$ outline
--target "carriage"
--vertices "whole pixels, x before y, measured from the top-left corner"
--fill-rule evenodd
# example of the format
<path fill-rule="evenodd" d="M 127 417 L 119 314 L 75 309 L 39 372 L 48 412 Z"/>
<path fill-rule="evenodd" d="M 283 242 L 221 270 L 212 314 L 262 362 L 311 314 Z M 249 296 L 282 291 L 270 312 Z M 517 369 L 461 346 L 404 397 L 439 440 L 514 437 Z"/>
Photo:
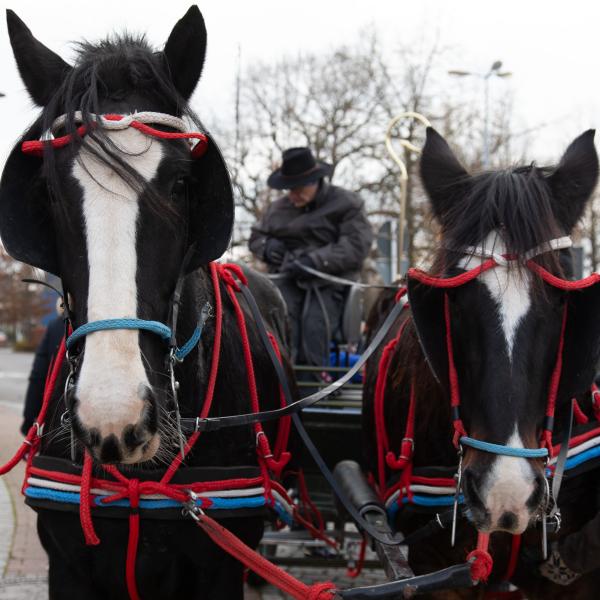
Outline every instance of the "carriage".
<path fill-rule="evenodd" d="M 598 392 L 589 393 L 600 348 L 599 275 L 573 281 L 569 261 L 570 233 L 589 199 L 599 172 L 591 130 L 575 140 L 553 171 L 530 166 L 470 177 L 438 133 L 429 128 L 421 162 L 422 179 L 444 236 L 432 274 L 411 268 L 403 285 L 383 292 L 370 317 L 367 343 L 353 366 L 343 364 L 349 348 L 337 350 L 339 379 L 308 394 L 298 394 L 286 351 L 284 306 L 268 279 L 236 265 L 215 262 L 227 247 L 233 219 L 232 191 L 219 149 L 186 104 L 202 71 L 207 33 L 199 10 L 194 6 L 173 30 L 163 52 L 154 52 L 144 40 L 127 37 L 83 47 L 74 68 L 37 41 L 15 13 L 8 12 L 9 32 L 21 75 L 42 113 L 9 156 L 0 187 L 0 233 L 12 256 L 62 277 L 67 318 L 65 340 L 49 374 L 42 411 L 15 456 L 0 472 L 27 458 L 25 497 L 38 513 L 39 534 L 50 558 L 50 597 L 242 597 L 243 564 L 296 598 L 394 598 L 457 589 L 464 593 L 489 579 L 514 581 L 532 597 L 561 597 L 562 589 L 531 574 L 538 558 L 520 560 L 519 545 L 548 547 L 548 536 L 560 535 L 557 499 L 566 489 L 563 517 L 576 532 L 598 511 L 585 499 L 600 445 Z M 303 564 L 346 564 L 346 548 L 372 543 L 390 583 L 342 590 L 328 582 L 307 586 L 273 565 L 273 548 L 288 542 L 335 549 L 334 558 L 311 555 Z M 356 340 L 354 303 L 350 302 L 342 333 L 346 345 Z M 593 573 L 572 583 L 584 599 L 593 597 Z M 304 448 L 291 456 L 286 446 L 292 423 Z M 347 384 L 367 364 L 364 390 Z M 509 388 L 512 411 L 501 402 Z M 274 527 L 263 536 L 265 517 Z M 254 552 L 262 537 L 263 556 Z"/>

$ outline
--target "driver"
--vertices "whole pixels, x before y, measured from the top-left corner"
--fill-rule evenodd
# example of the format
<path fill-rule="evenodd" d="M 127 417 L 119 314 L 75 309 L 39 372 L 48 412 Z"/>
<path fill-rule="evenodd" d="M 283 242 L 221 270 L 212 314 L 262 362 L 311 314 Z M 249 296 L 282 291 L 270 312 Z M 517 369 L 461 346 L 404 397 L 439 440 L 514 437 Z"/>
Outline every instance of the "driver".
<path fill-rule="evenodd" d="M 364 210 L 364 203 L 357 194 L 330 184 L 324 179 L 332 176 L 332 165 L 316 160 L 308 147 L 295 147 L 283 151 L 281 167 L 273 172 L 267 180 L 271 188 L 288 191 L 268 207 L 260 221 L 253 226 L 249 246 L 253 254 L 267 264 L 269 272 L 283 275 L 275 281 L 288 305 L 291 327 L 293 360 L 303 364 L 322 366 L 329 364 L 329 343 L 340 322 L 345 296 L 344 286 L 336 285 L 306 270 L 306 267 L 331 275 L 356 280 L 373 241 L 373 233 Z"/>

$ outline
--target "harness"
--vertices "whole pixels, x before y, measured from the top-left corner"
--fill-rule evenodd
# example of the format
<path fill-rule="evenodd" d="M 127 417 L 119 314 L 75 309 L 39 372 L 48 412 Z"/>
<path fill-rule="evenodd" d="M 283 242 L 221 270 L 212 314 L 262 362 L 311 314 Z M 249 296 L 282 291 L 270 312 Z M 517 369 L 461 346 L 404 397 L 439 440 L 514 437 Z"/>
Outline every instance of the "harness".
<path fill-rule="evenodd" d="M 406 425 L 398 455 L 393 451 L 386 428 L 385 411 L 385 391 L 392 357 L 407 328 L 410 316 L 403 321 L 396 336 L 384 348 L 380 360 L 375 390 L 374 405 L 377 451 L 377 471 L 375 480 L 391 522 L 402 507 L 410 504 L 429 509 L 453 507 L 450 519 L 438 514 L 432 527 L 426 526 L 429 532 L 452 525 L 451 542 L 454 546 L 458 506 L 465 502 L 461 490 L 461 466 L 464 446 L 492 454 L 530 459 L 546 459 L 546 479 L 553 478 L 552 493 L 549 484 L 542 523 L 544 553 L 546 549 L 546 517 L 554 518 L 554 531 L 560 527 L 560 512 L 556 503 L 564 471 L 574 471 L 581 466 L 600 457 L 600 427 L 588 428 L 587 418 L 574 399 L 572 405 L 578 425 L 586 425 L 589 430 L 571 439 L 571 429 L 562 444 L 552 446 L 552 438 L 556 400 L 561 376 L 568 301 L 564 306 L 555 363 L 549 383 L 544 421 L 539 448 L 518 448 L 474 438 L 468 435 L 460 415 L 460 387 L 454 358 L 448 290 L 471 282 L 487 271 L 499 267 L 508 267 L 517 260 L 523 262 L 527 269 L 555 288 L 568 291 L 581 290 L 600 282 L 600 275 L 595 273 L 579 281 L 567 281 L 554 275 L 532 260 L 541 253 L 572 247 L 571 239 L 567 236 L 552 240 L 531 250 L 520 257 L 491 253 L 482 247 L 464 249 L 464 253 L 480 259 L 480 264 L 458 275 L 446 278 L 433 276 L 419 269 L 409 269 L 408 277 L 444 292 L 443 302 L 451 416 L 454 431 L 453 442 L 458 454 L 458 468 L 454 469 L 425 467 L 415 469 L 413 464 L 415 420 L 417 397 L 414 377 L 410 382 Z M 491 572 L 493 562 L 487 551 L 489 535 L 479 533 L 477 553 L 486 565 L 486 571 L 481 574 L 485 581 Z M 600 395 L 595 385 L 592 390 L 592 401 L 595 414 L 600 417 Z M 514 570 L 520 543 L 513 543 L 508 580 Z M 400 472 L 400 476 L 392 486 L 387 485 L 386 468 Z M 397 300 L 408 291 L 404 288 L 398 292 Z"/>

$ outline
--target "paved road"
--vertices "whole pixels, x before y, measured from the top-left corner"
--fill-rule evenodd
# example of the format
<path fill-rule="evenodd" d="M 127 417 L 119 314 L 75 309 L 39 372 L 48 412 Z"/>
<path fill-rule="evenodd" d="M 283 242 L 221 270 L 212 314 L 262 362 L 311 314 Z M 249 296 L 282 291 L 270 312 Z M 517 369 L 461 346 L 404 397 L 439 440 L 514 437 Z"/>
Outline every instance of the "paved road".
<path fill-rule="evenodd" d="M 23 465 L 19 465 L 11 473 L 0 479 L 0 600 L 41 600 L 47 598 L 47 559 L 37 537 L 34 512 L 24 505 L 20 492 L 23 476 Z M 22 439 L 18 431 L 21 421 L 22 404 L 27 384 L 27 379 L 33 358 L 32 353 L 14 353 L 7 349 L 0 348 L 0 465 L 12 456 Z M 344 570 L 335 569 L 293 568 L 289 571 L 306 583 L 328 580 L 332 580 L 342 587 L 382 582 L 384 577 L 380 571 L 367 572 L 357 580 L 351 580 L 345 576 Z M 280 600 L 287 597 L 269 585 L 258 590 L 247 587 L 245 595 L 246 600 Z"/>
<path fill-rule="evenodd" d="M 6 348 L 0 348 L 0 401 L 4 403 L 10 403 L 22 405 L 23 399 L 27 384 L 27 380 L 33 359 L 33 353 L 16 353 Z"/>

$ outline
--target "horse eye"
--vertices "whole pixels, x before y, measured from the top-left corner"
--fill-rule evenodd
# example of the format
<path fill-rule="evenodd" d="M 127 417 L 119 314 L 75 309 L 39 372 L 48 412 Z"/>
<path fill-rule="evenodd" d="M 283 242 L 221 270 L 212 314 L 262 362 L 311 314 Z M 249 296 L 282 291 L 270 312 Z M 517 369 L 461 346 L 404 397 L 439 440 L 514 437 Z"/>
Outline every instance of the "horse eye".
<path fill-rule="evenodd" d="M 181 178 L 176 180 L 173 185 L 171 191 L 171 197 L 174 201 L 184 196 L 186 188 L 186 184 L 185 179 Z"/>

